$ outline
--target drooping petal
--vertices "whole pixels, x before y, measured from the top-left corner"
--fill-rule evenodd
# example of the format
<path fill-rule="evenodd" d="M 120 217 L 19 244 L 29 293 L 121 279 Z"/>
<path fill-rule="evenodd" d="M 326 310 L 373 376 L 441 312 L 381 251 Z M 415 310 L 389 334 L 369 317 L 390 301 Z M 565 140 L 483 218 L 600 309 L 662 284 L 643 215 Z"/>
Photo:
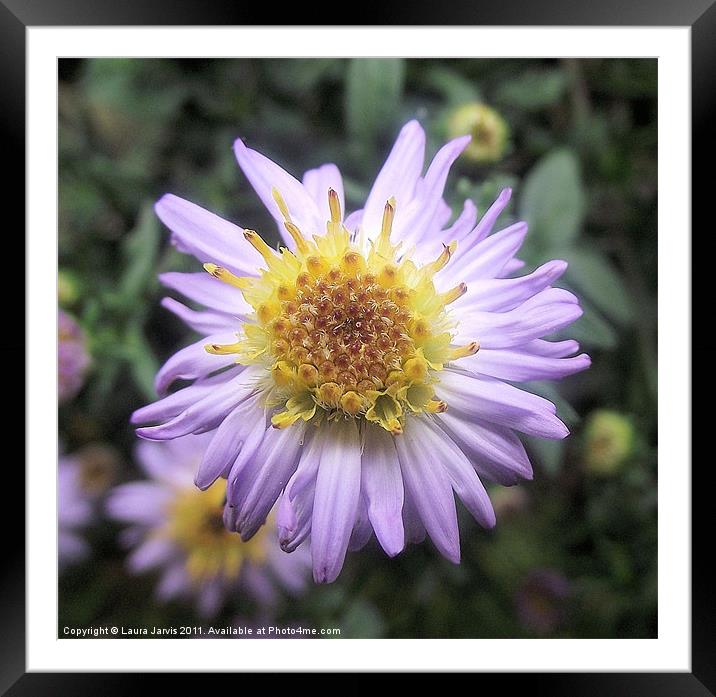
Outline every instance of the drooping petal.
<path fill-rule="evenodd" d="M 363 548 L 371 538 L 373 531 L 368 515 L 367 504 L 365 497 L 361 495 L 358 507 L 354 527 L 349 540 L 348 551 L 357 551 Z"/>
<path fill-rule="evenodd" d="M 521 347 L 522 350 L 541 356 L 556 358 L 563 358 L 571 356 L 579 351 L 580 346 L 576 340 L 547 341 L 540 338 L 528 343 Z"/>
<path fill-rule="evenodd" d="M 503 312 L 511 310 L 548 287 L 563 274 L 567 266 L 565 261 L 554 260 L 546 263 L 530 274 L 515 278 L 481 279 L 473 280 L 468 287 L 468 292 L 454 303 L 454 307 L 462 312 L 479 311 L 494 311 Z"/>
<path fill-rule="evenodd" d="M 382 428 L 371 427 L 366 435 L 361 466 L 361 486 L 368 504 L 368 516 L 381 546 L 389 556 L 394 556 L 403 550 L 405 542 L 402 514 L 404 493 L 402 476 L 393 437 Z"/>
<path fill-rule="evenodd" d="M 195 478 L 195 485 L 202 490 L 209 488 L 219 476 L 226 476 L 244 444 L 250 447 L 248 442 L 252 435 L 262 437 L 268 426 L 266 418 L 266 411 L 261 404 L 262 394 L 259 392 L 247 398 L 237 406 L 226 416 L 217 429 L 204 453 Z"/>
<path fill-rule="evenodd" d="M 474 238 L 475 243 L 479 242 L 484 239 L 490 234 L 495 223 L 500 215 L 508 205 L 512 194 L 512 189 L 508 187 L 501 191 L 498 197 L 481 218 L 479 223 L 471 235 L 471 242 Z"/>
<path fill-rule="evenodd" d="M 165 421 L 178 415 L 192 404 L 207 396 L 214 388 L 230 379 L 243 369 L 243 366 L 238 366 L 218 375 L 202 379 L 157 401 L 136 410 L 131 417 L 131 423 L 136 424 Z"/>
<path fill-rule="evenodd" d="M 180 251 L 191 254 L 203 263 L 210 262 L 216 263 L 239 275 L 255 275 L 257 261 L 261 261 L 252 246 L 244 242 L 243 229 L 190 202 L 171 194 L 165 194 L 155 205 L 155 210 L 159 218 L 173 233 L 172 239 Z"/>
<path fill-rule="evenodd" d="M 395 442 L 404 482 L 406 495 L 414 505 L 431 539 L 441 553 L 453 563 L 460 563 L 459 531 L 452 485 L 444 466 L 435 460 L 435 453 L 430 446 L 427 429 L 424 428 L 424 418 L 414 417 L 411 424 L 410 437 L 397 437 Z"/>
<path fill-rule="evenodd" d="M 531 480 L 533 476 L 532 467 L 522 442 L 512 430 L 471 417 L 468 418 L 450 409 L 437 420 L 438 425 L 447 433 L 469 459 L 480 476 L 507 486 L 516 484 L 521 478 Z"/>
<path fill-rule="evenodd" d="M 407 209 L 401 216 L 397 215 L 393 226 L 395 240 L 403 240 L 407 246 L 420 244 L 429 232 L 439 229 L 442 225 L 436 225 L 435 217 L 439 212 L 441 208 L 446 209 L 449 216 L 450 209 L 446 207 L 442 199 L 443 192 L 451 166 L 467 146 L 471 140 L 470 136 L 462 136 L 449 142 L 440 149 L 429 166 L 424 178 L 418 182 L 414 198 L 408 205 Z"/>
<path fill-rule="evenodd" d="M 475 245 L 469 250 L 464 250 L 456 255 L 456 259 L 449 264 L 450 273 L 460 277 L 469 284 L 479 279 L 497 277 L 505 266 L 514 256 L 521 247 L 527 233 L 527 227 L 525 223 L 519 222 L 492 235 Z"/>
<path fill-rule="evenodd" d="M 355 523 L 360 497 L 361 461 L 359 433 L 355 423 L 349 420 L 341 420 L 324 426 L 322 436 L 325 440 L 322 452 L 317 476 L 311 528 L 311 544 L 314 580 L 319 583 L 328 583 L 335 580 L 343 565 L 350 537 Z"/>
<path fill-rule="evenodd" d="M 342 213 L 345 215 L 345 202 L 343 182 L 341 174 L 337 166 L 329 163 L 315 169 L 309 170 L 303 176 L 303 184 L 306 190 L 316 204 L 324 222 L 331 219 L 331 213 L 328 201 L 328 195 L 329 189 L 333 189 L 337 193 L 340 203 Z"/>
<path fill-rule="evenodd" d="M 184 323 L 197 333 L 204 335 L 208 335 L 226 332 L 238 325 L 238 321 L 232 318 L 228 315 L 210 311 L 197 311 L 189 308 L 173 298 L 166 297 L 161 300 L 161 305 L 181 319 Z"/>
<path fill-rule="evenodd" d="M 392 197 L 396 199 L 396 211 L 395 224 L 397 224 L 414 195 L 416 185 L 422 172 L 425 154 L 425 134 L 419 123 L 413 120 L 407 123 L 402 129 L 387 159 L 377 177 L 367 198 L 363 213 L 361 226 L 367 239 L 374 239 L 380 232 L 383 213 L 386 202 Z"/>
<path fill-rule="evenodd" d="M 231 344 L 237 341 L 236 333 L 226 333 L 210 335 L 205 338 L 187 346 L 171 356 L 160 369 L 155 378 L 155 388 L 160 395 L 164 394 L 171 384 L 176 380 L 191 380 L 204 377 L 220 369 L 230 366 L 235 363 L 231 356 L 211 354 L 204 349 L 207 344 Z"/>
<path fill-rule="evenodd" d="M 278 538 L 281 548 L 287 552 L 293 551 L 309 533 L 315 493 L 315 484 L 321 455 L 325 441 L 320 434 L 316 433 L 308 436 L 297 467 L 281 496 L 278 508 L 277 517 Z"/>
<path fill-rule="evenodd" d="M 583 311 L 574 295 L 565 290 L 557 288 L 547 288 L 514 309 L 506 312 L 486 312 L 478 311 L 461 314 L 458 336 L 478 340 L 483 349 L 503 349 L 517 347 L 533 340 L 552 333 L 572 323 L 582 315 Z"/>
<path fill-rule="evenodd" d="M 252 308 L 244 299 L 241 291 L 211 276 L 205 272 L 190 273 L 176 272 L 161 273 L 159 278 L 163 285 L 182 294 L 188 299 L 219 312 L 238 317 L 243 317 L 252 312 Z"/>
<path fill-rule="evenodd" d="M 259 197 L 278 224 L 279 231 L 286 245 L 291 249 L 296 248 L 292 238 L 286 231 L 283 224 L 284 219 L 272 192 L 274 188 L 280 193 L 288 208 L 292 220 L 302 231 L 305 235 L 323 233 L 326 221 L 321 214 L 317 205 L 306 189 L 304 185 L 278 165 L 258 152 L 246 147 L 242 140 L 238 139 L 234 144 L 234 152 L 240 167 Z"/>
<path fill-rule="evenodd" d="M 469 371 L 491 376 L 499 379 L 511 381 L 556 380 L 586 369 L 591 365 L 591 360 L 588 355 L 583 353 L 577 356 L 569 358 L 553 358 L 534 355 L 525 350 L 495 349 L 482 349 L 475 355 L 461 360 L 460 366 Z"/>
<path fill-rule="evenodd" d="M 484 527 L 491 528 L 495 523 L 495 514 L 490 500 L 484 487 L 471 463 L 457 446 L 433 420 L 427 418 L 421 423 L 420 434 L 424 444 L 428 449 L 434 467 L 442 466 L 445 470 L 455 492 L 459 497 L 476 520 Z"/>
<path fill-rule="evenodd" d="M 141 437 L 150 440 L 169 440 L 192 433 L 200 433 L 218 427 L 221 422 L 236 406 L 256 392 L 256 379 L 260 369 L 254 366 L 250 366 L 231 379 L 217 386 L 212 390 L 201 400 L 192 404 L 177 416 L 163 424 L 137 429 L 136 433 Z"/>
<path fill-rule="evenodd" d="M 436 393 L 448 403 L 450 409 L 469 417 L 473 417 L 506 426 L 528 434 L 545 438 L 562 439 L 568 435 L 568 429 L 556 415 L 556 408 L 552 403 L 543 398 L 490 377 L 473 375 L 467 372 L 448 368 L 441 373 Z"/>
<path fill-rule="evenodd" d="M 259 446 L 251 453 L 246 454 L 242 449 L 230 473 L 227 491 L 227 501 L 237 509 L 236 528 L 244 541 L 250 539 L 264 523 L 271 509 L 296 468 L 303 444 L 305 424 L 301 422 L 288 428 L 280 429 L 268 428 Z"/>

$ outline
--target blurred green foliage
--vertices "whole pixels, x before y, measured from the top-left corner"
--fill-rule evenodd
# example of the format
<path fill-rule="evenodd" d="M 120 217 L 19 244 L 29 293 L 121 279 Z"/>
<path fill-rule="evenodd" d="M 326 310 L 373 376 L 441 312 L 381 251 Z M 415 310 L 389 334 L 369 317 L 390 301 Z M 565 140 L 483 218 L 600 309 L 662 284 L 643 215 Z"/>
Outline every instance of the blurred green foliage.
<path fill-rule="evenodd" d="M 59 255 L 63 304 L 79 318 L 89 338 L 95 371 L 82 394 L 60 411 L 60 435 L 67 452 L 93 440 L 111 443 L 124 454 L 126 480 L 140 476 L 131 463 L 135 438 L 127 420 L 132 410 L 154 398 L 152 379 L 158 365 L 190 338 L 180 322 L 161 307 L 157 272 L 198 268 L 167 244 L 167 235 L 154 216 L 150 204 L 166 191 L 176 193 L 276 240 L 275 226 L 234 163 L 230 145 L 238 136 L 296 174 L 327 161 L 335 161 L 344 172 L 349 209 L 359 206 L 401 123 L 416 116 L 427 129 L 431 154 L 445 138 L 451 112 L 477 99 L 497 110 L 509 125 L 511 146 L 501 162 L 482 166 L 461 157 L 454 169 L 445 195 L 456 213 L 467 195 L 484 211 L 503 186 L 516 191 L 501 223 L 524 217 L 531 227 L 522 256 L 528 270 L 553 257 L 570 262 L 563 284 L 580 294 L 586 314 L 564 334 L 578 338 L 593 357 L 592 370 L 558 384 L 531 387 L 555 401 L 574 434 L 564 442 L 528 442 L 535 464 L 535 480 L 500 496 L 502 514 L 494 531 L 484 532 L 465 514 L 461 519 L 463 563 L 456 567 L 441 559 L 429 542 L 411 549 L 389 561 L 374 545 L 350 557 L 338 582 L 281 607 L 276 621 L 343 627 L 345 637 L 518 637 L 535 635 L 516 610 L 516 596 L 534 569 L 554 569 L 568 579 L 570 589 L 551 637 L 656 637 L 656 260 L 656 60 L 332 60 L 60 60 L 60 168 Z M 90 530 L 93 558 L 62 576 L 60 594 L 60 626 L 111 623 L 139 626 L 197 623 L 189 608 L 152 602 L 153 577 L 128 577 L 114 526 L 103 521 Z M 604 408 L 624 417 L 633 429 L 633 443 L 620 466 L 598 476 L 584 464 L 593 460 L 594 439 L 585 433 L 580 417 Z M 214 624 L 220 625 L 256 611 L 239 597 Z"/>

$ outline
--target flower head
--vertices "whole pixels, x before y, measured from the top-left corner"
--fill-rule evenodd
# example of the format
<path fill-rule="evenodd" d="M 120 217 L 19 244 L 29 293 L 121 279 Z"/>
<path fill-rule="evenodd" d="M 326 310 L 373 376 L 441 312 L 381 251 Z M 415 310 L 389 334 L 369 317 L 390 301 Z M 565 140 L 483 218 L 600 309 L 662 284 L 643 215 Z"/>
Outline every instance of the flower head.
<path fill-rule="evenodd" d="M 68 314 L 60 309 L 58 313 L 58 397 L 60 403 L 65 402 L 75 396 L 80 390 L 84 384 L 86 374 L 90 364 L 90 358 L 87 351 L 84 333 L 76 321 Z"/>
<path fill-rule="evenodd" d="M 133 550 L 126 563 L 134 573 L 160 568 L 163 573 L 156 592 L 161 599 L 194 598 L 201 613 L 210 616 L 218 611 L 229 593 L 244 588 L 257 602 L 270 603 L 276 599 L 279 587 L 296 593 L 304 587 L 308 565 L 304 551 L 290 558 L 283 554 L 266 529 L 248 543 L 241 543 L 236 534 L 228 531 L 224 524 L 225 483 L 217 482 L 203 492 L 193 485 L 193 472 L 208 440 L 202 436 L 188 436 L 169 443 L 142 443 L 137 450 L 138 461 L 150 479 L 121 485 L 112 490 L 107 502 L 107 512 L 113 518 L 130 526 L 123 532 L 123 539 Z"/>
<path fill-rule="evenodd" d="M 465 156 L 475 162 L 485 164 L 497 162 L 502 159 L 508 147 L 510 133 L 508 124 L 498 112 L 488 105 L 478 102 L 472 102 L 463 105 L 454 110 L 448 119 L 448 130 L 452 136 L 466 132 L 472 134 L 472 140 L 465 151 Z"/>
<path fill-rule="evenodd" d="M 568 432 L 551 403 L 510 383 L 561 377 L 588 367 L 589 360 L 572 341 L 549 342 L 540 338 L 568 325 L 582 313 L 573 294 L 550 286 L 567 267 L 563 261 L 550 262 L 521 279 L 509 276 L 523 265 L 515 257 L 527 231 L 522 222 L 490 235 L 511 194 L 506 189 L 478 223 L 475 205 L 469 200 L 454 223 L 442 195 L 450 167 L 471 140 L 460 136 L 443 147 L 423 174 L 425 133 L 414 120 L 403 128 L 362 209 L 345 216 L 340 171 L 331 163 L 306 173 L 300 183 L 274 163 L 237 141 L 234 148 L 240 166 L 277 222 L 285 246 L 275 251 L 254 231 L 239 228 L 196 206 L 168 194 L 155 207 L 180 250 L 198 257 L 208 274 L 163 274 L 163 283 L 208 308 L 197 312 L 169 298 L 163 303 L 206 337 L 179 352 L 160 369 L 155 385 L 162 394 L 177 378 L 195 382 L 134 413 L 133 422 L 157 424 L 137 430 L 144 439 L 164 440 L 190 433 L 214 432 L 197 472 L 196 483 L 204 489 L 221 476 L 228 478 L 226 523 L 246 540 L 256 535 L 279 496 L 277 520 L 281 546 L 290 552 L 310 535 L 315 580 L 332 582 L 341 570 L 347 549 L 363 546 L 373 532 L 391 557 L 428 533 L 440 551 L 455 563 L 460 557 L 454 492 L 483 526 L 494 525 L 494 513 L 480 477 L 511 485 L 532 474 L 529 460 L 514 431 L 550 438 L 563 438 Z"/>

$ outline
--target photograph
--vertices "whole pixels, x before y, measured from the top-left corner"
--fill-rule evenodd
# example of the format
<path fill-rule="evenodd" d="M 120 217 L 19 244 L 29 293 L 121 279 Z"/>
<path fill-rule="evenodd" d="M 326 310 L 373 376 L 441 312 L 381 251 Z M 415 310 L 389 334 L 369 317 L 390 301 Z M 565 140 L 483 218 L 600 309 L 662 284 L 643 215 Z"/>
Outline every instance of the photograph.
<path fill-rule="evenodd" d="M 660 61 L 648 58 L 215 58 L 61 57 L 57 60 L 57 449 L 57 639 L 658 639 L 658 552 L 657 171 Z"/>

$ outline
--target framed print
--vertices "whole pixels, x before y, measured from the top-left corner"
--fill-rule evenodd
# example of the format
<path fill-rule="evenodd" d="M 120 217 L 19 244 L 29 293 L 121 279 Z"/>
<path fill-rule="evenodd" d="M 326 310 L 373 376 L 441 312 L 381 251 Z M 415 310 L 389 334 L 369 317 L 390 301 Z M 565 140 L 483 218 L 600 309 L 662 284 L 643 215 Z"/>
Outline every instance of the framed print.
<path fill-rule="evenodd" d="M 7 565 L 4 682 L 7 695 L 137 689 L 142 674 L 213 672 L 480 672 L 478 679 L 543 685 L 550 694 L 712 694 L 713 607 L 701 561 L 709 530 L 700 469 L 691 467 L 691 202 L 707 201 L 713 175 L 697 176 L 694 167 L 711 156 L 715 8 L 709 4 L 641 8 L 449 8 L 440 20 L 421 6 L 389 17 L 397 25 L 272 27 L 225 7 L 182 4 L 167 17 L 161 2 L 107 7 L 86 3 L 0 4 L 9 164 L 25 175 L 27 334 L 22 355 L 9 346 L 8 360 L 27 365 L 26 548 Z M 14 493 L 24 485 L 14 467 L 7 484 Z M 7 531 L 18 530 L 18 513 L 7 511 Z"/>

